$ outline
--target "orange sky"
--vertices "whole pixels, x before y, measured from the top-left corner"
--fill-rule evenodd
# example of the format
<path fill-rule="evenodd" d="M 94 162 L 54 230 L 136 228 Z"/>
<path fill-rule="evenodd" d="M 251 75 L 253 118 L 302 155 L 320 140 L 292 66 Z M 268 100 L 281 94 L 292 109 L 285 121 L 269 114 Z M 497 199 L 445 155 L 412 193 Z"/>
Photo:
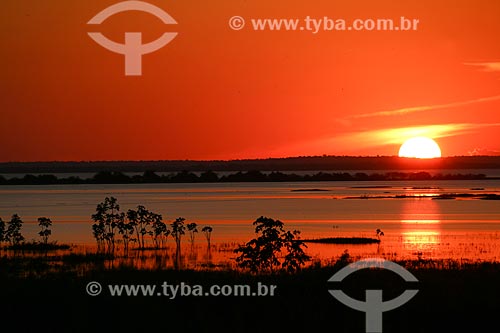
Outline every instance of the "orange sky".
<path fill-rule="evenodd" d="M 500 2 L 487 0 L 473 1 L 359 1 L 322 0 L 310 1 L 219 0 L 215 1 L 189 0 L 149 0 L 177 19 L 178 26 L 166 26 L 148 13 L 130 12 L 115 15 L 96 28 L 86 24 L 95 14 L 120 0 L 3 0 L 0 15 L 1 64 L 0 99 L 0 161 L 155 159 L 224 159 L 326 154 L 347 155 L 396 155 L 401 143 L 412 135 L 426 135 L 436 139 L 445 155 L 500 154 L 500 42 Z M 410 32 L 345 31 L 312 33 L 307 31 L 252 31 L 248 25 L 240 32 L 228 28 L 228 19 L 235 15 L 249 18 L 303 18 L 308 15 L 315 18 L 396 18 L 403 16 L 420 19 L 419 30 Z M 180 34 L 166 47 L 143 58 L 143 77 L 124 77 L 124 57 L 104 49 L 87 36 L 90 31 L 100 31 L 112 40 L 123 42 L 125 32 L 142 32 L 146 41 L 153 41 L 166 31 L 175 31 Z"/>

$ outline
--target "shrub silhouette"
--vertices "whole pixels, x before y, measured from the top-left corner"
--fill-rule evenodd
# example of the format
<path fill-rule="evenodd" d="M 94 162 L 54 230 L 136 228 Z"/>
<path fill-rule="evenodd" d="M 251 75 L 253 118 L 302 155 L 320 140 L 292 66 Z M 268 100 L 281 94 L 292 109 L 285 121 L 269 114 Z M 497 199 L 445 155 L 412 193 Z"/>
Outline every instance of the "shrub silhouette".
<path fill-rule="evenodd" d="M 306 255 L 303 249 L 306 245 L 297 238 L 300 232 L 295 230 L 292 232 L 284 230 L 284 223 L 279 220 L 276 220 L 262 216 L 253 223 L 255 227 L 255 233 L 259 236 L 240 246 L 234 251 L 241 254 L 236 259 L 238 266 L 249 270 L 254 273 L 261 272 L 266 272 L 273 273 L 277 271 L 282 270 L 292 273 L 298 271 L 310 257 Z"/>

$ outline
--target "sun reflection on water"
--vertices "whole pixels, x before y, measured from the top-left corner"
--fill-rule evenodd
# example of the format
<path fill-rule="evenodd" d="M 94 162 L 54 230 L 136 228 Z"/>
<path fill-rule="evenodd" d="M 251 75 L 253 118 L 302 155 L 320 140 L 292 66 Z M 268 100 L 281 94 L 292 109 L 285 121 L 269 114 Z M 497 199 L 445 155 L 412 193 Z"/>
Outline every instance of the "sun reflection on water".
<path fill-rule="evenodd" d="M 427 199 L 418 199 L 416 200 L 409 200 L 404 202 L 400 221 L 402 226 L 401 236 L 403 248 L 413 254 L 421 255 L 423 253 L 431 254 L 440 250 L 441 236 L 441 218 L 438 204 L 435 201 Z"/>

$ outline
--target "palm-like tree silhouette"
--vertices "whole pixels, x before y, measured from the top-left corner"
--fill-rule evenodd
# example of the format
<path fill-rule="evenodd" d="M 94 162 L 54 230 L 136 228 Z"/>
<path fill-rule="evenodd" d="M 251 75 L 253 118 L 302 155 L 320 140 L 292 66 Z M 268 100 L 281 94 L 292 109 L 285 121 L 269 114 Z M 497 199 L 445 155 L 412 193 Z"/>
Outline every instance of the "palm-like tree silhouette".
<path fill-rule="evenodd" d="M 210 249 L 211 245 L 211 234 L 213 230 L 214 229 L 210 226 L 204 226 L 202 229 L 202 231 L 204 234 L 208 244 L 208 249 Z"/>
<path fill-rule="evenodd" d="M 189 233 L 191 245 L 194 246 L 195 236 L 196 233 L 198 233 L 197 226 L 197 224 L 193 222 L 194 223 L 191 223 L 187 224 L 187 229 Z"/>

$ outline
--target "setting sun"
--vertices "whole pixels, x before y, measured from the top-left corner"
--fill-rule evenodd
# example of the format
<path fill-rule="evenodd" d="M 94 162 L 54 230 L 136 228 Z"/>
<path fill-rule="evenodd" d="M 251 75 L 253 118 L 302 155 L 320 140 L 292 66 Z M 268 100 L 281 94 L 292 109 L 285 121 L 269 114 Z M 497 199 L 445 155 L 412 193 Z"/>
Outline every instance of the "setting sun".
<path fill-rule="evenodd" d="M 399 153 L 399 157 L 418 158 L 437 158 L 441 157 L 441 150 L 439 146 L 433 139 L 425 137 L 416 137 L 408 139 L 404 142 L 400 148 Z"/>

